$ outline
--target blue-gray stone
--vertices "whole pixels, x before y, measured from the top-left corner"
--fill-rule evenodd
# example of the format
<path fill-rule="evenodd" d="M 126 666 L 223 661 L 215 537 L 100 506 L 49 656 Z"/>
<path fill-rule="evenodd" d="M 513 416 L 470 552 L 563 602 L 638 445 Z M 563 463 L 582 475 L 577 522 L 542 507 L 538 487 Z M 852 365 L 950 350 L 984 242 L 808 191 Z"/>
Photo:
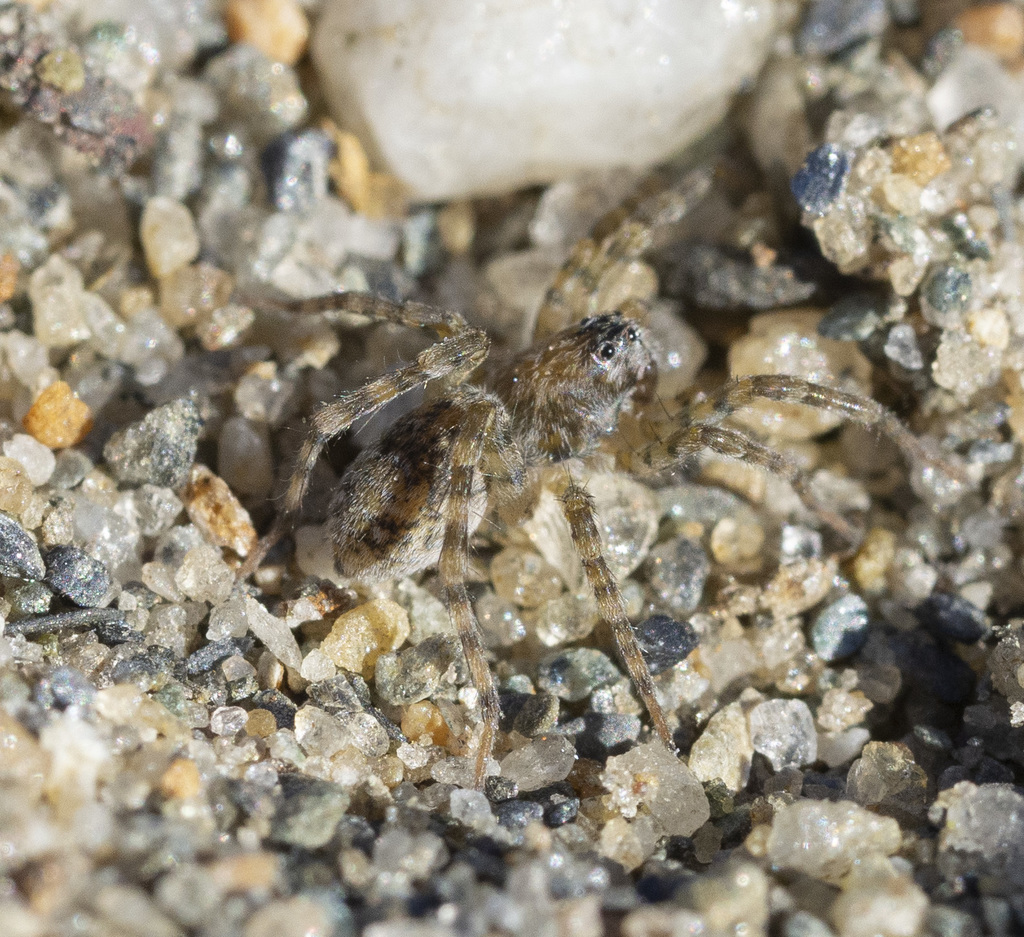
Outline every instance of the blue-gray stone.
<path fill-rule="evenodd" d="M 328 194 L 328 167 L 334 152 L 334 144 L 325 132 L 315 129 L 309 129 L 298 133 L 290 132 L 282 134 L 267 145 L 262 154 L 261 163 L 271 198 L 276 208 L 281 211 L 305 211 Z"/>
<path fill-rule="evenodd" d="M 667 670 L 687 657 L 698 645 L 699 639 L 695 630 L 688 622 L 678 621 L 666 615 L 655 615 L 632 627 L 645 660 L 652 674 L 658 674 Z"/>
<path fill-rule="evenodd" d="M 973 643 L 989 634 L 990 628 L 987 618 L 983 611 L 967 600 L 955 594 L 937 593 L 924 600 L 915 610 L 915 615 L 922 626 L 934 634 L 951 639 L 960 643 Z"/>
<path fill-rule="evenodd" d="M 802 53 L 829 55 L 840 51 L 860 41 L 880 35 L 889 24 L 889 11 L 885 0 L 812 0 L 805 9 L 804 17 L 798 35 L 798 47 Z"/>
<path fill-rule="evenodd" d="M 545 659 L 538 669 L 538 687 L 562 699 L 572 702 L 583 700 L 596 688 L 610 684 L 618 680 L 622 675 L 607 655 L 598 650 L 590 648 L 577 648 L 560 652 Z"/>
<path fill-rule="evenodd" d="M 816 215 L 823 215 L 842 194 L 850 168 L 850 157 L 846 152 L 832 144 L 823 144 L 808 154 L 803 164 L 791 180 L 791 190 L 796 200 L 803 210 Z"/>
<path fill-rule="evenodd" d="M 843 297 L 837 301 L 820 321 L 817 327 L 818 335 L 837 340 L 865 341 L 878 329 L 886 310 L 884 301 L 880 296 L 870 293 L 857 293 Z"/>
<path fill-rule="evenodd" d="M 45 568 L 41 554 L 35 542 L 14 517 L 6 512 L 0 511 L 0 575 L 11 577 L 34 580 L 42 579 L 45 573 Z"/>
<path fill-rule="evenodd" d="M 821 610 L 815 618 L 811 630 L 811 639 L 814 650 L 823 660 L 831 662 L 850 656 L 863 646 L 868 636 L 869 619 L 867 605 L 859 595 L 849 594 L 838 599 Z"/>
<path fill-rule="evenodd" d="M 104 446 L 103 455 L 110 469 L 119 481 L 132 485 L 152 484 L 176 489 L 185 484 L 195 457 L 202 421 L 198 407 L 189 399 L 182 398 L 152 410 L 144 419 L 114 434 Z"/>
<path fill-rule="evenodd" d="M 70 546 L 58 546 L 47 551 L 45 583 L 57 594 L 78 606 L 88 608 L 97 608 L 112 587 L 111 577 L 105 564 L 91 557 L 78 547 Z"/>
<path fill-rule="evenodd" d="M 933 309 L 942 314 L 960 315 L 965 311 L 970 301 L 972 290 L 971 275 L 965 270 L 955 266 L 942 266 L 935 270 L 928 279 L 924 287 L 924 298 Z"/>

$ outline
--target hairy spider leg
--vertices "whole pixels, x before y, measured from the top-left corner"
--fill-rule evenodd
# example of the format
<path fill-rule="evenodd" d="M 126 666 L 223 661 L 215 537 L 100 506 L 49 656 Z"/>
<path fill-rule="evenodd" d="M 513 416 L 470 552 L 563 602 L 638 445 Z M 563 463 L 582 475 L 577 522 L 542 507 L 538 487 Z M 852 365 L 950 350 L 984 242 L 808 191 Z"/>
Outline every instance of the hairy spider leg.
<path fill-rule="evenodd" d="M 597 311 L 595 303 L 600 291 L 601 279 L 609 269 L 625 261 L 637 259 L 650 249 L 659 231 L 680 221 L 711 187 L 711 177 L 708 172 L 698 170 L 688 174 L 675 185 L 660 177 L 653 177 L 643 182 L 634 197 L 598 220 L 589 236 L 576 243 L 544 296 L 536 321 L 534 339 L 546 337 Z"/>
<path fill-rule="evenodd" d="M 588 582 L 596 598 L 601 618 L 611 629 L 619 657 L 624 664 L 650 716 L 657 734 L 671 751 L 676 752 L 674 741 L 661 705 L 657 698 L 651 672 L 644 658 L 627 616 L 625 603 L 617 582 L 605 559 L 598 529 L 594 501 L 584 487 L 575 480 L 571 480 L 561 499 L 563 513 L 568 523 L 574 544 L 581 561 Z"/>
<path fill-rule="evenodd" d="M 445 527 L 438 567 L 442 588 L 442 597 L 460 639 L 474 685 L 479 694 L 483 729 L 477 753 L 474 777 L 476 788 L 482 786 L 500 718 L 500 705 L 496 685 L 484 652 L 481 631 L 467 591 L 469 544 L 468 540 L 469 514 L 472 507 L 474 473 L 478 470 L 495 420 L 501 416 L 498 406 L 490 399 L 484 399 L 472 407 L 458 436 L 452 445 L 449 490 L 445 503 Z"/>

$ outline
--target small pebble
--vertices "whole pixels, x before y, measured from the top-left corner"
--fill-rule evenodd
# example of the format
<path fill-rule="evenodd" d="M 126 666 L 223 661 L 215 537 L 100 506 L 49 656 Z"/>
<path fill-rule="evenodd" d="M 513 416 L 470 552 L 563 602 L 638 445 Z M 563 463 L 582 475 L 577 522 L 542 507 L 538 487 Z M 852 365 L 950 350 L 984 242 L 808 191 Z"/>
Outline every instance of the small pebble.
<path fill-rule="evenodd" d="M 1018 4 L 1011 2 L 985 2 L 967 8 L 957 16 L 953 23 L 961 32 L 965 41 L 989 50 L 1008 66 L 1019 66 L 1024 52 L 1024 12 Z"/>
<path fill-rule="evenodd" d="M 832 144 L 823 144 L 808 155 L 800 169 L 791 179 L 791 190 L 796 200 L 803 210 L 815 215 L 823 215 L 842 194 L 850 168 L 850 156 Z"/>
<path fill-rule="evenodd" d="M 201 791 L 201 775 L 195 762 L 187 758 L 175 758 L 161 776 L 159 782 L 159 789 L 162 795 L 169 799 L 185 800 L 196 796 Z"/>
<path fill-rule="evenodd" d="M 643 805 L 667 836 L 690 836 L 710 818 L 710 808 L 703 787 L 687 766 L 660 741 L 653 741 L 639 746 L 624 754 L 609 758 L 601 777 L 602 783 L 609 792 L 610 807 L 621 812 L 627 819 L 636 816 L 639 805 Z"/>
<path fill-rule="evenodd" d="M 146 203 L 140 223 L 140 237 L 148 266 L 153 276 L 159 280 L 196 259 L 200 249 L 199 237 L 191 214 L 185 205 L 164 196 L 155 196 Z"/>
<path fill-rule="evenodd" d="M 152 410 L 143 420 L 113 434 L 103 448 L 104 457 L 113 474 L 123 483 L 139 485 L 147 483 L 177 489 L 187 482 L 195 454 L 202 423 L 198 408 L 190 400 L 183 398 Z"/>
<path fill-rule="evenodd" d="M 919 370 L 924 367 L 924 359 L 918 343 L 916 332 L 909 323 L 896 323 L 888 332 L 883 350 L 886 357 L 908 370 Z"/>
<path fill-rule="evenodd" d="M 372 678 L 377 660 L 382 654 L 397 650 L 409 636 L 410 630 L 408 615 L 404 608 L 387 599 L 378 599 L 363 604 L 339 616 L 335 621 L 330 632 L 322 641 L 320 649 L 335 665 L 350 672 L 362 674 L 365 679 Z"/>
<path fill-rule="evenodd" d="M 696 610 L 702 598 L 706 581 L 711 571 L 711 562 L 706 552 L 698 542 L 685 537 L 680 537 L 655 547 L 650 554 L 651 574 L 649 579 L 659 598 L 676 615 L 687 615 Z"/>
<path fill-rule="evenodd" d="M 80 443 L 92 428 L 93 422 L 90 408 L 73 393 L 69 385 L 61 380 L 48 386 L 40 393 L 22 420 L 22 424 L 28 434 L 50 449 L 63 449 Z"/>
<path fill-rule="evenodd" d="M 548 693 L 539 693 L 527 697 L 515 715 L 513 722 L 513 729 L 528 738 L 533 738 L 551 731 L 557 725 L 560 709 L 558 697 Z"/>
<path fill-rule="evenodd" d="M 24 434 L 16 434 L 3 443 L 3 454 L 8 457 L 14 459 L 22 464 L 30 481 L 37 487 L 44 484 L 50 480 L 56 466 L 56 459 L 52 451 L 31 436 Z"/>
<path fill-rule="evenodd" d="M 867 605 L 859 595 L 849 594 L 829 604 L 817 614 L 811 628 L 811 639 L 815 652 L 824 660 L 830 662 L 851 656 L 863 646 L 868 636 L 869 619 Z"/>
<path fill-rule="evenodd" d="M 111 577 L 105 564 L 91 557 L 78 547 L 70 546 L 57 546 L 46 552 L 46 583 L 58 594 L 79 606 L 89 608 L 98 607 L 112 587 Z"/>
<path fill-rule="evenodd" d="M 790 767 L 794 768 L 813 763 L 817 756 L 817 736 L 813 717 L 806 703 L 800 700 L 773 699 L 757 705 L 749 712 L 750 736 L 753 749 L 767 758 L 776 772 Z"/>
<path fill-rule="evenodd" d="M 924 285 L 922 294 L 926 304 L 923 309 L 926 318 L 934 324 L 945 327 L 959 325 L 971 299 L 972 289 L 971 276 L 967 271 L 955 266 L 941 266 L 933 272 Z"/>
<path fill-rule="evenodd" d="M 843 297 L 834 304 L 818 324 L 817 329 L 819 335 L 837 340 L 848 341 L 864 341 L 871 337 L 881 324 L 885 309 L 880 299 L 873 294 L 856 293 Z"/>
<path fill-rule="evenodd" d="M 407 648 L 395 654 L 385 653 L 375 658 L 375 684 L 377 692 L 383 700 L 394 705 L 408 705 L 427 698 L 440 691 L 449 668 L 463 656 L 456 636 L 449 634 L 430 636 L 413 647 Z M 328 643 L 326 638 L 320 650 L 337 663 L 337 659 L 345 656 L 336 651 L 337 645 L 331 645 L 331 649 L 323 650 Z M 398 640 L 399 631 L 392 640 L 392 645 Z M 363 663 L 364 670 L 369 667 L 364 656 Z"/>
<path fill-rule="evenodd" d="M 596 688 L 613 683 L 621 677 L 621 673 L 604 652 L 591 648 L 576 648 L 559 653 L 542 661 L 538 669 L 538 687 L 570 703 L 583 700 Z"/>
<path fill-rule="evenodd" d="M 33 580 L 43 579 L 46 569 L 38 547 L 35 542 L 14 517 L 4 511 L 0 511 L 0 575 Z"/>
<path fill-rule="evenodd" d="M 334 150 L 331 138 L 321 130 L 312 129 L 299 132 L 287 132 L 269 143 L 261 155 L 261 164 L 274 205 L 280 211 L 307 211 L 328 194 L 328 169 Z"/>
<path fill-rule="evenodd" d="M 692 650 L 698 645 L 699 639 L 693 627 L 687 622 L 681 622 L 664 615 L 656 615 L 634 626 L 633 630 L 651 673 L 656 675 L 667 670 L 687 657 Z"/>
<path fill-rule="evenodd" d="M 536 739 L 529 744 L 506 755 L 500 762 L 502 775 L 516 783 L 520 791 L 534 791 L 567 778 L 577 758 L 573 744 L 563 736 L 554 735 Z"/>
<path fill-rule="evenodd" d="M 627 750 L 638 740 L 642 727 L 641 719 L 637 715 L 622 713 L 601 713 L 589 712 L 562 727 L 562 731 L 576 735 L 576 748 L 579 756 L 603 762 L 608 756 L 621 754 Z"/>
<path fill-rule="evenodd" d="M 189 518 L 211 543 L 231 549 L 240 556 L 246 556 L 256 543 L 258 536 L 248 513 L 226 483 L 205 466 L 196 464 L 192 467 L 183 495 L 185 507 Z"/>
<path fill-rule="evenodd" d="M 271 60 L 294 66 L 304 54 L 309 33 L 309 24 L 303 5 L 295 0 L 229 0 L 224 9 L 224 18 L 229 37 L 233 41 L 246 43 L 259 49 Z"/>
<path fill-rule="evenodd" d="M 799 47 L 801 52 L 820 55 L 829 55 L 842 50 L 856 42 L 881 34 L 889 23 L 889 14 L 885 0 L 811 0 L 805 10 L 799 33 Z"/>
<path fill-rule="evenodd" d="M 991 628 L 984 612 L 972 603 L 958 595 L 949 593 L 935 593 L 921 603 L 913 612 L 922 626 L 935 634 L 965 644 L 971 644 L 987 636 L 990 632 Z"/>

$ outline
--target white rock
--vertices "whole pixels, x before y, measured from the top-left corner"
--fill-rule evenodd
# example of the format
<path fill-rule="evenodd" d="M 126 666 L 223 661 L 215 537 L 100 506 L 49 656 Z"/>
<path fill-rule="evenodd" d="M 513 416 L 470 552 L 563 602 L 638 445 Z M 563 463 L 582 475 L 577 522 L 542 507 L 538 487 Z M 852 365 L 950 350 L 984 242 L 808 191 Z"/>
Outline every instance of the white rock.
<path fill-rule="evenodd" d="M 357 130 L 364 141 L 418 199 L 438 199 L 498 191 L 618 165 L 644 166 L 665 158 L 698 137 L 722 117 L 734 90 L 760 68 L 771 38 L 776 0 L 560 0 L 533 0 L 523 3 L 470 0 L 328 0 L 313 40 L 313 54 L 330 107 L 342 123 Z"/>
<path fill-rule="evenodd" d="M 4 442 L 2 448 L 4 455 L 21 463 L 33 485 L 39 486 L 46 483 L 50 478 L 55 468 L 56 459 L 51 450 L 27 434 L 14 434 L 11 439 Z"/>

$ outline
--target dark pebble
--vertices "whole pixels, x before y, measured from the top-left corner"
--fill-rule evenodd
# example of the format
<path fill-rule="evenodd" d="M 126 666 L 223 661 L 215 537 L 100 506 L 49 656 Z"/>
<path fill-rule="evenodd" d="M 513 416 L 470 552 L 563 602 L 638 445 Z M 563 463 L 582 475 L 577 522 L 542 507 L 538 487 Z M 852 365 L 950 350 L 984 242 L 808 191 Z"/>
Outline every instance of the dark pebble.
<path fill-rule="evenodd" d="M 801 167 L 791 180 L 791 190 L 796 200 L 803 210 L 816 215 L 823 215 L 842 194 L 850 167 L 850 159 L 848 154 L 831 144 L 823 144 L 809 154 Z"/>
<path fill-rule="evenodd" d="M 625 753 L 639 737 L 641 729 L 641 720 L 637 715 L 617 713 L 599 713 L 589 712 L 562 727 L 566 734 L 576 734 L 576 748 L 579 756 L 603 762 L 609 756 Z"/>
<path fill-rule="evenodd" d="M 131 640 L 136 634 L 129 626 L 122 612 L 112 609 L 80 609 L 75 611 L 29 617 L 10 622 L 5 627 L 5 634 L 21 634 L 27 637 L 32 637 L 69 630 L 79 630 L 94 628 L 98 639 L 105 644 L 119 644 Z"/>
<path fill-rule="evenodd" d="M 268 837 L 274 843 L 312 850 L 326 845 L 333 837 L 335 829 L 344 816 L 350 801 L 349 793 L 336 784 L 295 774 L 281 776 L 281 792 Z"/>
<path fill-rule="evenodd" d="M 484 791 L 488 799 L 492 804 L 496 804 L 515 799 L 519 792 L 518 785 L 513 779 L 497 776 L 490 776 L 485 779 Z"/>
<path fill-rule="evenodd" d="M 987 636 L 991 630 L 986 616 L 983 611 L 972 603 L 957 595 L 946 593 L 935 593 L 915 608 L 915 615 L 922 626 L 934 634 L 951 639 L 960 643 L 969 644 Z"/>
<path fill-rule="evenodd" d="M 688 622 L 678 621 L 666 615 L 655 615 L 638 624 L 633 626 L 633 631 L 651 673 L 657 675 L 669 669 L 687 657 L 698 645 L 699 639 L 695 630 Z"/>
<path fill-rule="evenodd" d="M 798 49 L 805 54 L 831 55 L 863 40 L 881 35 L 889 23 L 889 12 L 885 0 L 813 0 L 806 7 L 798 35 Z"/>
<path fill-rule="evenodd" d="M 796 267 L 777 262 L 765 267 L 753 262 L 748 253 L 731 251 L 718 245 L 699 243 L 688 243 L 669 253 L 665 260 L 665 290 L 668 294 L 681 296 L 702 307 L 733 311 L 761 311 L 808 302 L 818 289 L 816 280 L 807 278 Z"/>
<path fill-rule="evenodd" d="M 32 580 L 42 579 L 45 574 L 45 568 L 41 554 L 35 542 L 14 517 L 6 512 L 0 511 L 0 575 Z"/>
<path fill-rule="evenodd" d="M 560 709 L 558 697 L 548 693 L 540 693 L 527 697 L 513 719 L 513 728 L 525 737 L 532 738 L 549 732 L 557 725 Z"/>
<path fill-rule="evenodd" d="M 215 665 L 235 655 L 244 655 L 250 651 L 254 643 L 254 639 L 249 634 L 239 638 L 225 638 L 208 644 L 194 652 L 185 659 L 185 673 L 192 675 L 212 669 Z"/>
<path fill-rule="evenodd" d="M 901 669 L 906 680 L 944 703 L 962 703 L 970 697 L 974 690 L 975 674 L 968 664 L 944 647 L 939 645 L 923 630 L 895 634 L 890 637 L 890 645 L 895 655 L 895 663 Z"/>
<path fill-rule="evenodd" d="M 721 779 L 716 778 L 703 784 L 710 808 L 712 820 L 717 820 L 731 813 L 735 808 L 735 799 L 732 792 Z"/>
<path fill-rule="evenodd" d="M 279 211 L 306 211 L 318 200 L 324 198 L 328 192 L 328 167 L 334 152 L 334 146 L 328 134 L 316 129 L 309 129 L 299 132 L 287 132 L 274 139 L 265 147 L 261 156 L 261 165 L 273 203 Z"/>
<path fill-rule="evenodd" d="M 505 828 L 512 830 L 522 830 L 532 821 L 544 821 L 544 809 L 541 804 L 529 801 L 517 800 L 509 800 L 495 804 L 494 811 L 498 823 Z"/>
<path fill-rule="evenodd" d="M 846 341 L 863 341 L 869 338 L 878 328 L 886 311 L 884 302 L 877 294 L 865 293 L 857 293 L 843 297 L 837 301 L 820 321 L 817 327 L 818 334 L 827 338 Z"/>
<path fill-rule="evenodd" d="M 151 645 L 141 652 L 125 658 L 117 662 L 111 670 L 111 676 L 115 683 L 138 682 L 141 677 L 153 678 L 172 671 L 177 660 L 173 650 L 155 645 Z"/>
<path fill-rule="evenodd" d="M 57 594 L 80 607 L 95 608 L 101 603 L 110 590 L 112 584 L 110 575 L 105 564 L 91 557 L 78 547 L 70 546 L 58 546 L 46 551 L 46 582 Z"/>
<path fill-rule="evenodd" d="M 563 825 L 575 819 L 578 814 L 580 802 L 571 785 L 566 782 L 559 782 L 549 786 L 526 794 L 523 799 L 540 805 L 543 811 L 543 820 L 546 825 L 552 828 Z"/>
<path fill-rule="evenodd" d="M 103 454 L 108 466 L 119 481 L 132 485 L 152 484 L 179 489 L 187 480 L 190 469 L 195 459 L 198 439 L 203 423 L 197 406 L 188 398 L 181 398 L 151 411 L 145 418 L 112 435 L 104 447 Z"/>
<path fill-rule="evenodd" d="M 251 701 L 254 708 L 260 708 L 268 710 L 274 717 L 279 729 L 294 729 L 297 706 L 284 694 L 280 691 L 275 689 L 268 689 L 255 694 Z"/>

